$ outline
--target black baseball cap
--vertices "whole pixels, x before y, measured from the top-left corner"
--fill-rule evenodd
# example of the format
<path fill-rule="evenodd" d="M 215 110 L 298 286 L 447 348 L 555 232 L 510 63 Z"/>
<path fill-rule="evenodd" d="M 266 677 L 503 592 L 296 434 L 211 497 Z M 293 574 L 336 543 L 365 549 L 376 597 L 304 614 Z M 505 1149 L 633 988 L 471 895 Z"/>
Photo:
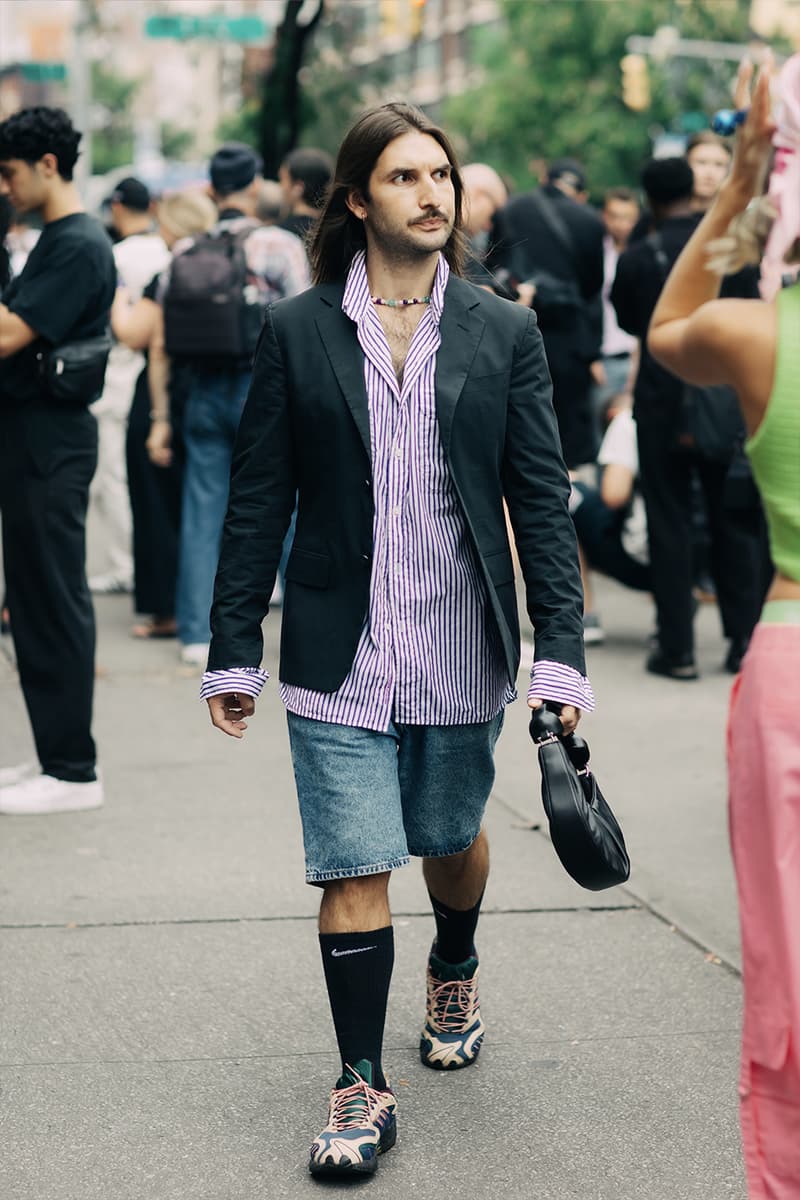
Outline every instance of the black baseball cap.
<path fill-rule="evenodd" d="M 576 191 L 581 192 L 585 191 L 587 186 L 587 178 L 582 164 L 573 158 L 561 158 L 554 161 L 549 167 L 547 177 L 549 182 L 563 181 Z"/>
<path fill-rule="evenodd" d="M 109 202 L 118 203 L 129 209 L 139 212 L 145 212 L 149 209 L 151 201 L 150 191 L 142 181 L 134 177 L 126 177 L 118 183 L 109 198 Z"/>

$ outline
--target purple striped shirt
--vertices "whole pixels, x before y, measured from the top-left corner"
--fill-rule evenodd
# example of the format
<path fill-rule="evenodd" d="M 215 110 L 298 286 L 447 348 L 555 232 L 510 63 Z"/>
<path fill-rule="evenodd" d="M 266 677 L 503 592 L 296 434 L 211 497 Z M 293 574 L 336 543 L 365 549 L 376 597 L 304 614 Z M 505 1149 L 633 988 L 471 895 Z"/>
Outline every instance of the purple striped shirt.
<path fill-rule="evenodd" d="M 349 674 L 337 691 L 325 694 L 281 682 L 280 695 L 290 712 L 314 719 L 385 732 L 391 723 L 451 725 L 487 721 L 516 696 L 496 630 L 487 615 L 485 586 L 468 535 L 441 444 L 435 406 L 434 372 L 441 338 L 439 326 L 450 268 L 440 255 L 430 302 L 411 340 L 400 384 L 395 373 L 388 343 L 371 299 L 363 251 L 351 263 L 341 308 L 355 324 L 363 356 L 369 410 L 374 505 L 373 554 L 368 615 Z M 528 694 L 590 710 L 595 704 L 589 681 L 565 664 L 541 661 L 534 665 Z M 201 697 L 235 690 L 257 697 L 267 673 L 253 667 L 205 673 Z"/>

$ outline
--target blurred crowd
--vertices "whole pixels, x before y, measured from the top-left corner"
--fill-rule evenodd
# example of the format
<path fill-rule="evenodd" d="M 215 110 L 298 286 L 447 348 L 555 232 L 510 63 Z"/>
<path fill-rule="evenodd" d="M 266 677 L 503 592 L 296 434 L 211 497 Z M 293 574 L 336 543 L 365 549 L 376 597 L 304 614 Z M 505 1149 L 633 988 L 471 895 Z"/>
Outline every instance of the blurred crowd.
<path fill-rule="evenodd" d="M 693 428 L 698 398 L 646 352 L 644 336 L 665 277 L 728 173 L 732 154 L 727 142 L 708 130 L 690 137 L 684 157 L 652 159 L 639 176 L 607 190 L 599 207 L 590 204 L 591 182 L 576 158 L 555 159 L 530 190 L 515 193 L 489 163 L 468 163 L 463 169 L 469 279 L 536 312 L 546 347 L 563 450 L 573 481 L 571 508 L 581 548 L 587 645 L 605 640 L 591 580 L 596 571 L 653 598 L 653 632 L 645 663 L 650 672 L 682 680 L 697 678 L 692 621 L 699 602 L 717 603 L 728 648 L 724 667 L 736 673 L 752 632 L 771 573 L 764 519 L 742 450 L 744 430 L 734 408 L 716 440 Z M 227 143 L 209 161 L 209 186 L 156 198 L 133 176 L 120 181 L 102 208 L 112 242 L 118 285 L 110 317 L 115 338 L 102 396 L 92 409 L 99 422 L 99 458 L 91 493 L 92 559 L 102 564 L 89 581 L 94 593 L 131 592 L 136 616 L 131 632 L 136 638 L 177 638 L 184 663 L 203 666 L 209 641 L 208 616 L 235 432 L 249 384 L 250 363 L 265 303 L 301 292 L 311 282 L 305 248 L 330 180 L 333 159 L 322 149 L 301 148 L 287 155 L 276 180 L 263 179 L 259 156 L 244 144 Z M 3 271 L 18 276 L 38 234 L 6 202 Z M 758 270 L 749 268 L 726 280 L 723 295 L 757 296 Z M 272 599 L 280 604 L 282 575 Z"/>

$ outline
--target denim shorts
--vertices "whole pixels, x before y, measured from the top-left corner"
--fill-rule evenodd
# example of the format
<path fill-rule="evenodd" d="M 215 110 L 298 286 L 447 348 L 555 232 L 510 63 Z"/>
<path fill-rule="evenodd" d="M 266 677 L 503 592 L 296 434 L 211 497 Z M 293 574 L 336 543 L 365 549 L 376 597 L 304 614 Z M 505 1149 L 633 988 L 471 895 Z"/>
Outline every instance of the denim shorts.
<path fill-rule="evenodd" d="M 330 880 L 387 872 L 408 864 L 410 857 L 442 857 L 462 852 L 470 846 L 478 834 L 494 780 L 494 749 L 503 724 L 503 710 L 495 718 L 483 723 L 447 726 L 391 725 L 386 733 L 309 719 L 287 712 L 291 751 L 303 830 L 307 883 L 318 885 Z"/>

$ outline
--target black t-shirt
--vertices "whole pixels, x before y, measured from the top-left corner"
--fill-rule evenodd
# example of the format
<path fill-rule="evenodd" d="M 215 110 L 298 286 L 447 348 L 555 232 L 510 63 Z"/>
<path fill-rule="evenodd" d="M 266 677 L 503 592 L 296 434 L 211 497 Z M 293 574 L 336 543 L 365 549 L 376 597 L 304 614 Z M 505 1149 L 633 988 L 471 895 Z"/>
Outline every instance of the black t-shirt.
<path fill-rule="evenodd" d="M 280 227 L 300 238 L 300 240 L 307 244 L 311 232 L 317 223 L 319 217 L 308 214 L 289 214 L 284 220 L 280 222 Z"/>
<path fill-rule="evenodd" d="M 658 263 L 654 249 L 645 232 L 645 237 L 629 245 L 620 256 L 610 298 L 615 309 L 620 327 L 641 340 L 642 347 L 639 371 L 634 391 L 636 416 L 641 418 L 642 413 L 667 421 L 673 420 L 683 391 L 684 383 L 654 360 L 646 345 L 646 337 L 650 321 L 665 281 L 665 270 Z M 702 218 L 701 212 L 664 219 L 658 226 L 659 240 L 671 269 Z M 754 298 L 758 297 L 758 271 L 749 267 L 723 279 L 720 293 L 723 297 Z"/>
<path fill-rule="evenodd" d="M 46 224 L 20 275 L 11 281 L 3 293 L 2 302 L 39 335 L 35 341 L 16 354 L 0 361 L 0 399 L 5 403 L 27 401 L 40 395 L 36 353 L 43 345 L 50 346 L 101 334 L 108 325 L 110 308 L 116 287 L 116 270 L 110 240 L 99 222 L 85 213 L 76 213 Z"/>

